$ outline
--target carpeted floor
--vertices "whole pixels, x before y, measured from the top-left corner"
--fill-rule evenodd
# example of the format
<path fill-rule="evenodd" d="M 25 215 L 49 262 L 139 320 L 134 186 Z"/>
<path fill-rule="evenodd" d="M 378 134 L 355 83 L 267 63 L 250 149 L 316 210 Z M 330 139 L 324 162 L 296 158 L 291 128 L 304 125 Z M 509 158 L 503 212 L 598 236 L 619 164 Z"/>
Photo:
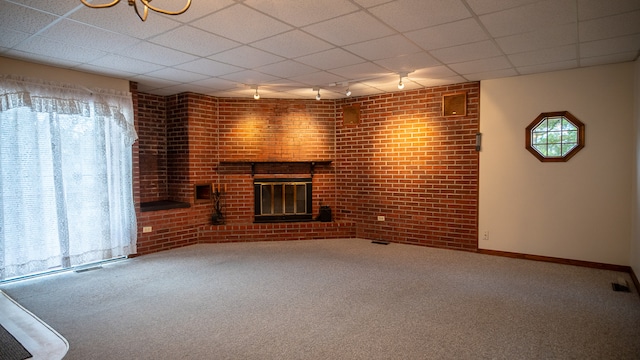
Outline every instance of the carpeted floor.
<path fill-rule="evenodd" d="M 622 276 L 631 283 L 628 274 L 571 266 L 489 256 L 472 253 L 396 244 L 378 245 L 362 239 L 215 244 L 200 244 L 105 265 L 102 269 L 80 273 L 69 273 L 2 285 L 1 289 L 54 328 L 70 342 L 66 359 L 495 359 L 640 359 L 640 298 L 635 288 L 629 293 L 613 292 L 610 284 Z"/>

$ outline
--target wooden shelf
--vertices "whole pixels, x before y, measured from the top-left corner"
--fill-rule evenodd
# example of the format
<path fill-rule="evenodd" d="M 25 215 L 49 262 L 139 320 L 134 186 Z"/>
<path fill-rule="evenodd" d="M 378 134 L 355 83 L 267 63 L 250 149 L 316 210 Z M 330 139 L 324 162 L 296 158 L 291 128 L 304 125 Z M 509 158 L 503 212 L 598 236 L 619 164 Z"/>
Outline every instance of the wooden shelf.
<path fill-rule="evenodd" d="M 313 177 L 316 164 L 317 165 L 326 165 L 330 164 L 334 160 L 319 160 L 297 161 L 280 161 L 274 160 L 270 161 L 242 160 L 231 160 L 227 161 L 220 161 L 220 165 L 251 164 L 251 176 L 253 177 L 255 174 L 255 168 L 256 164 L 283 164 L 304 165 L 308 164 L 311 177 Z"/>

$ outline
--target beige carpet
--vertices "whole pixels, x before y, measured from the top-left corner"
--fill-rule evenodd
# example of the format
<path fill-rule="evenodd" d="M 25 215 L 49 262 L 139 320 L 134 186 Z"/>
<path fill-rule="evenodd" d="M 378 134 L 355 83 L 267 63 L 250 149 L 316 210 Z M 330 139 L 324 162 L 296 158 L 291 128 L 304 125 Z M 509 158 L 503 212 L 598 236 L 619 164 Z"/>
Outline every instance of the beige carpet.
<path fill-rule="evenodd" d="M 640 298 L 635 288 L 629 293 L 613 292 L 610 284 L 622 276 L 631 283 L 628 274 L 602 270 L 398 244 L 377 245 L 361 238 L 282 242 L 201 244 L 144 256 L 106 265 L 101 269 L 79 273 L 69 273 L 1 285 L 2 289 L 69 339 L 70 347 L 65 360 L 88 359 L 432 359 L 640 359 Z"/>
<path fill-rule="evenodd" d="M 21 306 L 0 290 L 0 324 L 31 353 L 33 359 L 51 360 L 62 359 L 68 350 L 68 343 L 63 337 L 37 317 Z M 2 350 L 0 350 L 0 358 L 2 358 Z"/>

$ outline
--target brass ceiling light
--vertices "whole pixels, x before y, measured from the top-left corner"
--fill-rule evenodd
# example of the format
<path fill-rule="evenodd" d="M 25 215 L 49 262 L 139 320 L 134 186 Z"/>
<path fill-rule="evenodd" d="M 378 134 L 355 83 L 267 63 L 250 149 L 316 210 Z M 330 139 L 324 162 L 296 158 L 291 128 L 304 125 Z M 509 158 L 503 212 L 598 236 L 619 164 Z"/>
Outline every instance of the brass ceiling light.
<path fill-rule="evenodd" d="M 134 7 L 135 12 L 142 21 L 146 20 L 148 14 L 148 10 L 150 9 L 157 12 L 168 15 L 178 15 L 183 13 L 187 11 L 191 4 L 191 0 L 187 0 L 185 6 L 181 10 L 175 11 L 170 11 L 158 8 L 151 5 L 150 2 L 153 0 L 139 0 L 143 6 L 142 14 L 141 14 L 137 4 L 136 0 L 128 0 L 128 4 Z M 99 4 L 92 4 L 85 0 L 81 0 L 82 4 L 88 7 L 93 8 L 106 8 L 111 7 L 119 3 L 121 0 L 115 0 L 109 3 Z"/>

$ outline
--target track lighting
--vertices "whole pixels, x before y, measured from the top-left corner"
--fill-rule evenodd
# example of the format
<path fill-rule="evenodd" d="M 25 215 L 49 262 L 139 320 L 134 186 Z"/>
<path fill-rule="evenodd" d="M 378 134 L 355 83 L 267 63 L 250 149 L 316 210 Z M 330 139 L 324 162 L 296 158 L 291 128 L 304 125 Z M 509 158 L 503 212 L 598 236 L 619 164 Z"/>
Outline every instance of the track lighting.
<path fill-rule="evenodd" d="M 348 97 L 352 95 L 350 94 L 352 94 L 350 89 L 348 87 L 345 93 L 345 95 Z"/>
<path fill-rule="evenodd" d="M 317 91 L 316 100 L 319 100 L 317 101 L 321 100 L 320 89 L 318 88 L 313 88 L 313 91 Z"/>
<path fill-rule="evenodd" d="M 255 100 L 259 100 L 260 98 L 260 96 L 258 92 L 258 87 L 255 87 L 255 91 L 254 96 L 253 96 Z"/>
<path fill-rule="evenodd" d="M 403 73 L 399 74 L 399 78 L 398 89 L 402 90 L 403 88 L 404 90 L 405 85 L 402 80 L 403 80 L 403 77 L 407 75 L 405 74 L 401 74 Z"/>

